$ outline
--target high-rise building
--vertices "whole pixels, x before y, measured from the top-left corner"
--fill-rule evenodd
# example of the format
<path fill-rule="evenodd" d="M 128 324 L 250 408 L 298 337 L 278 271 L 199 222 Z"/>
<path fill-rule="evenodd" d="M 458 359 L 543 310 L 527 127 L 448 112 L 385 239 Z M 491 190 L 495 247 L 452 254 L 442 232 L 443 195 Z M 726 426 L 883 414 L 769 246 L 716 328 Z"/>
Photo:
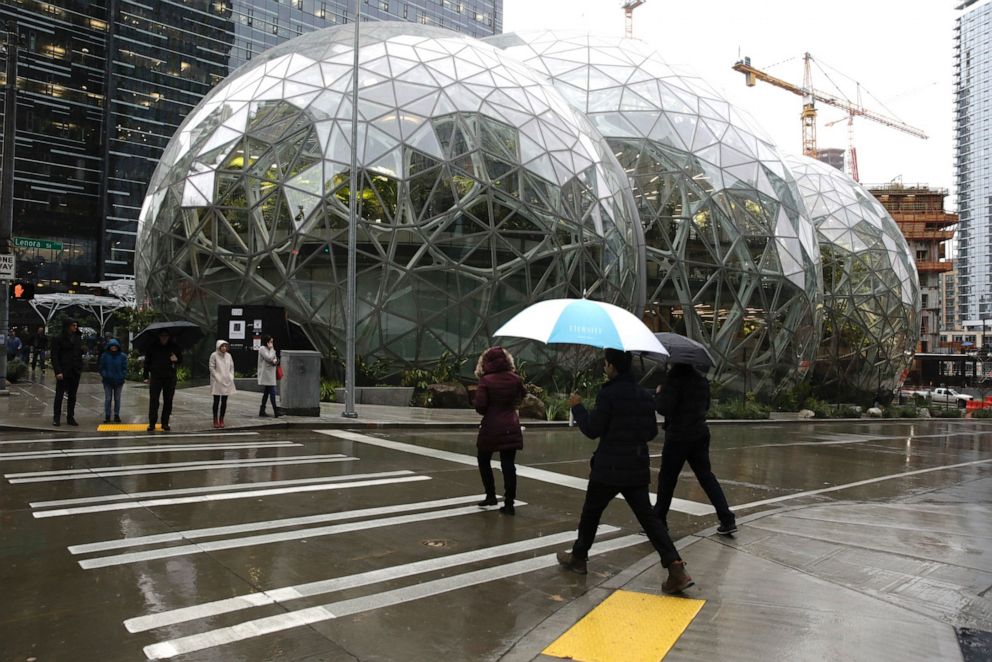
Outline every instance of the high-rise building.
<path fill-rule="evenodd" d="M 919 276 L 922 306 L 919 351 L 924 353 L 933 352 L 940 346 L 943 312 L 941 281 L 940 276 L 954 269 L 954 263 L 946 259 L 945 244 L 954 237 L 954 226 L 958 221 L 958 215 L 944 210 L 944 201 L 949 191 L 920 184 L 889 183 L 881 185 L 867 185 L 868 189 L 881 203 L 897 223 L 914 257 Z"/>
<path fill-rule="evenodd" d="M 992 152 L 992 45 L 992 0 L 964 0 L 956 7 L 960 12 L 955 25 L 954 41 L 956 164 L 957 197 L 959 216 L 957 261 L 959 309 L 962 322 L 992 319 L 992 167 L 990 163 Z"/>
<path fill-rule="evenodd" d="M 957 273 L 955 269 L 948 272 L 940 274 L 941 292 L 943 311 L 941 329 L 949 331 L 960 328 L 959 308 L 957 300 Z M 942 346 L 944 337 L 942 334 L 941 339 Z"/>
<path fill-rule="evenodd" d="M 409 20 L 481 37 L 502 31 L 502 0 L 196 0 L 151 3 L 129 0 L 21 0 L 0 5 L 0 27 L 13 18 L 20 34 L 14 201 L 14 233 L 19 276 L 37 281 L 44 291 L 72 289 L 76 282 L 133 276 L 137 219 L 149 181 L 163 151 L 178 126 L 203 97 L 228 74 L 269 47 L 307 32 L 348 22 L 354 14 L 354 1 L 362 2 L 363 20 Z"/>
<path fill-rule="evenodd" d="M 825 163 L 841 171 L 845 171 L 845 160 L 846 150 L 839 148 L 821 148 L 817 150 L 816 159 Z"/>

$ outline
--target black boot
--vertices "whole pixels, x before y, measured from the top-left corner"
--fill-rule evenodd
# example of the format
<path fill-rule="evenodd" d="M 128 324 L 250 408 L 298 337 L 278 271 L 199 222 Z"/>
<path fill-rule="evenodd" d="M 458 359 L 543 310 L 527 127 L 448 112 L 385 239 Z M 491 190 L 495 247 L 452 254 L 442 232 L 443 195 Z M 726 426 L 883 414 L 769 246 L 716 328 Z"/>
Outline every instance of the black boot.
<path fill-rule="evenodd" d="M 499 505 L 495 495 L 487 495 L 483 501 L 477 503 L 477 506 L 482 507 L 486 507 L 490 506 Z"/>
<path fill-rule="evenodd" d="M 265 408 L 263 404 L 260 408 L 258 416 L 261 417 L 266 417 L 268 416 L 266 412 L 265 413 Z"/>
<path fill-rule="evenodd" d="M 273 416 L 277 418 L 281 416 L 282 415 L 280 410 L 277 406 L 273 405 Z"/>

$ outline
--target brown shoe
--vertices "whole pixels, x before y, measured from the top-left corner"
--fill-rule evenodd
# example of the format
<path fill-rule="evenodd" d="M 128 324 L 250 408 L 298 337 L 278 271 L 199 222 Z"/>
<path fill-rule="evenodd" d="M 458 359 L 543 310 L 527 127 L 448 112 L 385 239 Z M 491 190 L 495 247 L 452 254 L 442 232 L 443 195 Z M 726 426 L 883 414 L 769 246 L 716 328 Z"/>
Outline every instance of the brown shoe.
<path fill-rule="evenodd" d="M 556 553 L 557 562 L 564 567 L 578 574 L 585 575 L 587 574 L 587 560 L 575 558 L 571 552 L 560 551 Z"/>
<path fill-rule="evenodd" d="M 669 576 L 662 586 L 662 591 L 667 594 L 676 594 L 693 585 L 694 583 L 692 579 L 685 570 L 685 564 L 680 559 L 672 562 L 668 568 Z"/>

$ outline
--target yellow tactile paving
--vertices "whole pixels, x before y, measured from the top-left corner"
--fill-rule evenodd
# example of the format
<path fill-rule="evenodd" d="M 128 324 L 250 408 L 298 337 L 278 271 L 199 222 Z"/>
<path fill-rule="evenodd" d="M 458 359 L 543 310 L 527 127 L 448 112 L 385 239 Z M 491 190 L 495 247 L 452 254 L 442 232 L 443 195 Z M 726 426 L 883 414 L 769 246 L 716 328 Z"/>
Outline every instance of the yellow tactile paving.
<path fill-rule="evenodd" d="M 700 600 L 623 591 L 616 591 L 543 651 L 544 655 L 587 662 L 657 662 L 665 656 L 704 605 L 706 600 Z"/>
<path fill-rule="evenodd" d="M 99 432 L 134 432 L 147 430 L 147 423 L 130 424 L 118 423 L 114 423 L 112 424 L 99 424 L 97 430 Z M 159 431 L 162 429 L 161 424 L 157 424 L 155 429 Z"/>

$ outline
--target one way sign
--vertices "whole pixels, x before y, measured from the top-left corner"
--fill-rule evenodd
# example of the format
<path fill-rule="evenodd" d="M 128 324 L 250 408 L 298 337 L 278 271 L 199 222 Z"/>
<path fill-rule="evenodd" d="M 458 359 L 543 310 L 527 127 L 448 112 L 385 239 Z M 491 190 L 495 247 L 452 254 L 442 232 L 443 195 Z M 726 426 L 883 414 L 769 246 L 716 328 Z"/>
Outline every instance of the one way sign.
<path fill-rule="evenodd" d="M 15 256 L 12 254 L 0 254 L 0 280 L 14 280 L 15 276 Z"/>

